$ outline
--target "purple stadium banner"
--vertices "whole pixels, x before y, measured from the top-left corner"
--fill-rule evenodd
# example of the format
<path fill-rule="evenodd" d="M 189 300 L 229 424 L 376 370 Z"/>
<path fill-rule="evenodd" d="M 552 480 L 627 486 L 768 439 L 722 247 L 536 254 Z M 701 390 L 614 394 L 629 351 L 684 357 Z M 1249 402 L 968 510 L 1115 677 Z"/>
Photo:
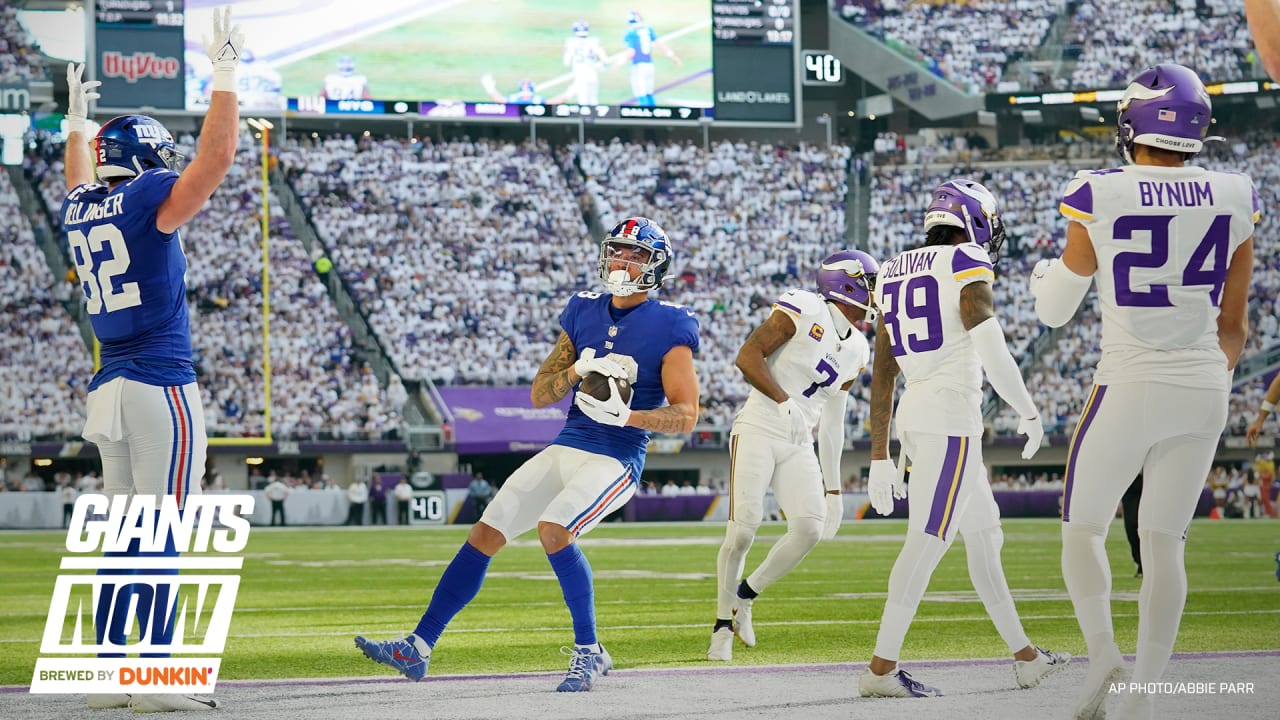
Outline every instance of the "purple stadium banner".
<path fill-rule="evenodd" d="M 439 387 L 440 393 L 454 418 L 454 435 L 457 451 L 461 454 L 514 453 L 531 453 L 539 451 L 558 435 L 566 418 L 570 400 L 566 398 L 553 406 L 537 409 L 531 405 L 529 386 L 501 387 L 471 386 Z"/>

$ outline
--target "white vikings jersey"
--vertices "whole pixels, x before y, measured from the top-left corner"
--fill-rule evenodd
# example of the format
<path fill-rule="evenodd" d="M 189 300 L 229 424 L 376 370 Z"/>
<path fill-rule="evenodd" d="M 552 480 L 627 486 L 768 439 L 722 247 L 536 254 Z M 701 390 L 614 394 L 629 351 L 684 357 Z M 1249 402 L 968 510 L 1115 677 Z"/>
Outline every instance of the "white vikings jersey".
<path fill-rule="evenodd" d="M 957 245 L 931 246 L 905 251 L 880 267 L 875 294 L 897 363 L 907 383 L 897 410 L 897 430 L 912 430 L 950 436 L 974 436 L 983 431 L 981 409 L 983 379 L 980 360 L 961 318 L 959 309 L 961 288 L 973 282 L 993 283 L 994 275 L 987 251 L 975 243 Z"/>
<path fill-rule="evenodd" d="M 786 313 L 795 324 L 796 333 L 765 360 L 777 382 L 797 404 L 811 429 L 817 424 L 825 400 L 843 392 L 841 387 L 856 377 L 867 364 L 870 352 L 867 340 L 856 328 L 851 329 L 849 337 L 842 339 L 838 336 L 837 326 L 827 302 L 812 291 L 790 290 L 780 297 L 773 306 L 773 311 Z M 753 387 L 735 419 L 733 433 L 748 427 L 785 440 L 789 437 L 789 426 L 781 419 L 777 403 Z"/>
<path fill-rule="evenodd" d="M 1099 265 L 1094 275 L 1102 316 L 1101 357 L 1094 380 L 1099 386 L 1125 382 L 1153 381 L 1193 387 L 1226 388 L 1229 379 L 1217 336 L 1219 305 L 1229 263 L 1237 248 L 1251 236 L 1261 213 L 1256 190 L 1246 175 L 1209 171 L 1199 167 L 1163 167 L 1129 165 L 1122 168 L 1079 172 L 1068 185 L 1059 209 L 1068 219 L 1081 223 L 1088 231 Z"/>
<path fill-rule="evenodd" d="M 332 73 L 325 76 L 324 83 L 324 94 L 326 98 L 336 100 L 354 100 L 363 98 L 366 90 L 367 78 L 364 74 L 347 75 Z"/>
<path fill-rule="evenodd" d="M 582 66 L 594 68 L 604 61 L 606 56 L 598 38 L 592 37 L 575 37 L 565 39 L 564 56 L 564 65 L 577 68 Z"/>

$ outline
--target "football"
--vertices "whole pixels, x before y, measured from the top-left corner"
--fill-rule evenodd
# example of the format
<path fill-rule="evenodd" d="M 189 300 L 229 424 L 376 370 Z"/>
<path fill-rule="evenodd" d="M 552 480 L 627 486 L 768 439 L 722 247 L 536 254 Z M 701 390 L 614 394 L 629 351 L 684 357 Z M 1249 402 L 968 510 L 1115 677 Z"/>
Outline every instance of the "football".
<path fill-rule="evenodd" d="M 610 397 L 609 377 L 597 372 L 588 372 L 580 382 L 579 391 L 585 393 L 598 400 L 605 401 Z M 632 389 L 628 380 L 624 379 L 616 379 L 620 397 L 625 402 L 629 402 L 632 394 Z"/>

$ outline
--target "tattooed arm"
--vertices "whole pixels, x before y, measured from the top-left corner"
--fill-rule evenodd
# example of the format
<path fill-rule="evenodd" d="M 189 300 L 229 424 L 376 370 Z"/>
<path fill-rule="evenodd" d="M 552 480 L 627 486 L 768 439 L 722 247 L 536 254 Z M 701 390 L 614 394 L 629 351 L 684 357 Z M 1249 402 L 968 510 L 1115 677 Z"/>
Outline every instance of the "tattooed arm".
<path fill-rule="evenodd" d="M 875 352 L 872 374 L 870 408 L 871 460 L 889 460 L 889 431 L 892 414 L 895 386 L 899 368 L 891 348 L 889 334 L 882 317 L 877 328 Z"/>
<path fill-rule="evenodd" d="M 667 352 L 662 362 L 662 379 L 664 392 L 669 402 L 667 406 L 646 410 L 635 410 L 631 412 L 627 425 L 655 432 L 668 433 L 691 433 L 697 421 L 699 397 L 699 387 L 693 361 L 692 349 L 686 345 L 677 345 Z"/>
<path fill-rule="evenodd" d="M 567 334 L 562 330 L 554 347 L 543 363 L 534 379 L 531 394 L 531 402 L 536 409 L 554 404 L 566 396 L 575 384 L 582 379 L 572 370 L 577 357 L 577 352 Z"/>
<path fill-rule="evenodd" d="M 776 382 L 765 360 L 796 333 L 795 323 L 787 313 L 775 309 L 761 325 L 751 332 L 736 357 L 735 364 L 752 387 L 758 390 L 777 403 L 781 404 L 789 398 L 788 393 Z"/>

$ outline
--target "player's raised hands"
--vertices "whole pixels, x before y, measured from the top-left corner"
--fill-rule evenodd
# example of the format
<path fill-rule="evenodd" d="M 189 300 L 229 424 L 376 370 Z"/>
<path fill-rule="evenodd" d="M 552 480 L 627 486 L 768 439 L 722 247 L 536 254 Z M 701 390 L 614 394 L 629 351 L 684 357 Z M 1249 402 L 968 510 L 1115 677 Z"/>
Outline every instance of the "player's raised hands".
<path fill-rule="evenodd" d="M 67 80 L 69 93 L 68 108 L 65 116 L 68 124 L 68 132 L 84 132 L 86 123 L 89 101 L 96 100 L 101 96 L 96 90 L 102 83 L 98 80 L 83 82 L 82 77 L 84 68 L 83 64 L 68 63 L 67 68 Z"/>
<path fill-rule="evenodd" d="M 869 471 L 868 493 L 870 501 L 874 510 L 881 515 L 888 515 L 892 513 L 894 506 L 894 498 L 903 498 L 906 494 L 905 485 L 903 481 L 903 474 L 893 461 L 888 459 L 872 460 Z"/>
<path fill-rule="evenodd" d="M 618 386 L 618 381 L 613 377 L 609 377 L 610 396 L 608 400 L 601 401 L 584 392 L 577 392 L 574 402 L 583 413 L 596 422 L 606 425 L 620 427 L 626 426 L 631 414 L 628 402 L 622 399 Z"/>
<path fill-rule="evenodd" d="M 1039 414 L 1033 417 L 1020 419 L 1017 432 L 1027 436 L 1027 441 L 1021 454 L 1022 459 L 1031 459 L 1041 447 L 1044 434 L 1042 423 Z"/>
<path fill-rule="evenodd" d="M 211 38 L 206 36 L 203 40 L 207 55 L 213 64 L 214 90 L 235 91 L 235 71 L 244 47 L 244 35 L 239 25 L 231 26 L 231 11 L 230 6 L 213 10 L 213 34 Z"/>

